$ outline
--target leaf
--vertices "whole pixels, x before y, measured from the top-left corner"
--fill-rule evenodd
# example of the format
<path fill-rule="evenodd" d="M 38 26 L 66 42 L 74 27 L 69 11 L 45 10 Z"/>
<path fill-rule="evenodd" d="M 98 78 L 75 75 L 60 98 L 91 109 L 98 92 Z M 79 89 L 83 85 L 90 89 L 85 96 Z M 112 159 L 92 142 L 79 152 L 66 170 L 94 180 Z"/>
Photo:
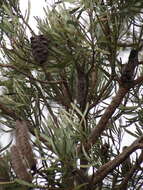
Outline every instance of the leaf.
<path fill-rule="evenodd" d="M 136 138 L 140 137 L 134 133 L 130 131 L 125 128 L 124 129 L 125 131 L 132 136 Z"/>
<path fill-rule="evenodd" d="M 15 182 L 20 183 L 18 184 L 24 185 L 29 187 L 33 187 L 34 189 L 35 185 L 32 184 L 20 179 L 15 179 Z"/>
<path fill-rule="evenodd" d="M 79 185 L 74 188 L 74 190 L 81 190 L 82 188 L 83 187 L 87 185 L 89 183 L 84 183 L 80 185 Z"/>
<path fill-rule="evenodd" d="M 67 20 L 67 24 L 70 24 L 76 27 L 77 25 L 78 27 L 78 22 L 71 20 Z"/>
<path fill-rule="evenodd" d="M 84 146 L 82 146 L 82 150 L 84 154 L 84 155 L 89 162 L 90 162 L 91 158 L 90 158 L 85 150 Z"/>
<path fill-rule="evenodd" d="M 4 148 L 0 149 L 0 153 L 8 148 L 9 148 L 10 144 L 11 145 L 13 140 L 11 140 Z"/>
<path fill-rule="evenodd" d="M 138 133 L 139 136 L 142 136 L 143 134 L 143 129 L 142 131 L 141 126 L 138 126 L 135 122 L 136 129 Z"/>
<path fill-rule="evenodd" d="M 80 9 L 80 7 L 76 7 L 78 8 L 75 8 L 68 12 L 71 14 L 74 14 L 76 12 Z"/>
<path fill-rule="evenodd" d="M 28 14 L 25 15 L 26 19 L 25 18 L 26 23 L 28 23 L 30 15 L 31 5 L 31 1 L 29 0 L 28 3 L 28 9 L 26 13 Z"/>

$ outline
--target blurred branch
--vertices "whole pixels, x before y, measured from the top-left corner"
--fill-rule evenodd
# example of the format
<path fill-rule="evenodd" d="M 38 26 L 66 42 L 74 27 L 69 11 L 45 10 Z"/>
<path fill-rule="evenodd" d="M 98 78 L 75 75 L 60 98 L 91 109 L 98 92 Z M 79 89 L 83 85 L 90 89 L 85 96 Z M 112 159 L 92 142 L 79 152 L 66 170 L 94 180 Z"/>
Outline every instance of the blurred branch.
<path fill-rule="evenodd" d="M 7 108 L 4 104 L 0 103 L 0 109 L 3 113 L 4 114 L 14 119 L 15 120 L 22 120 L 22 118 L 14 112 L 14 110 Z M 27 121 L 29 129 L 31 133 L 31 134 L 35 136 L 34 128 L 30 123 L 30 121 Z M 50 145 L 47 144 L 47 140 L 46 141 L 43 137 L 39 136 L 39 139 L 44 143 L 46 143 L 46 144 L 49 148 L 50 149 L 51 149 Z"/>
<path fill-rule="evenodd" d="M 135 171 L 140 167 L 142 162 L 143 162 L 143 150 L 140 154 L 139 158 L 136 160 L 136 162 L 132 167 L 129 172 L 125 177 L 122 182 L 119 186 L 119 188 L 120 190 L 125 189 L 125 188 L 129 181 L 132 177 Z"/>
<path fill-rule="evenodd" d="M 143 149 L 143 136 L 139 138 L 132 143 L 131 146 L 127 147 L 123 152 L 114 159 L 108 162 L 102 166 L 100 168 L 95 174 L 93 182 L 95 183 L 93 184 L 97 184 L 98 183 L 105 178 L 107 174 L 108 174 L 120 164 L 125 160 L 126 160 L 127 157 L 136 150 L 139 149 Z"/>
<path fill-rule="evenodd" d="M 11 117 L 15 120 L 20 120 L 21 119 L 20 116 L 19 116 L 11 109 L 7 108 L 4 104 L 0 102 L 0 108 L 3 113 L 3 114 L 7 115 Z"/>
<path fill-rule="evenodd" d="M 135 47 L 139 44 L 137 43 L 126 43 L 118 42 L 117 46 L 125 48 L 128 47 Z"/>
<path fill-rule="evenodd" d="M 134 79 L 133 84 L 135 87 L 135 85 L 142 84 L 143 82 L 143 76 L 138 77 L 135 81 Z"/>
<path fill-rule="evenodd" d="M 121 87 L 120 87 L 116 95 L 113 99 L 109 106 L 106 109 L 106 110 L 102 116 L 98 124 L 97 125 L 93 130 L 87 142 L 84 146 L 85 146 L 86 150 L 89 150 L 91 146 L 95 144 L 102 133 L 106 128 L 108 122 L 111 117 L 115 111 L 116 109 L 120 104 L 127 93 L 133 85 L 127 88 Z"/>
<path fill-rule="evenodd" d="M 19 70 L 16 66 L 5 64 L 7 65 L 1 64 L 0 63 L 0 67 L 9 68 L 10 68 L 22 74 L 32 80 L 36 81 L 40 83 L 48 84 L 52 84 L 63 83 L 63 81 L 62 80 L 58 81 L 48 81 L 50 80 L 44 81 L 34 78 L 32 75 L 29 75 L 21 70 Z"/>

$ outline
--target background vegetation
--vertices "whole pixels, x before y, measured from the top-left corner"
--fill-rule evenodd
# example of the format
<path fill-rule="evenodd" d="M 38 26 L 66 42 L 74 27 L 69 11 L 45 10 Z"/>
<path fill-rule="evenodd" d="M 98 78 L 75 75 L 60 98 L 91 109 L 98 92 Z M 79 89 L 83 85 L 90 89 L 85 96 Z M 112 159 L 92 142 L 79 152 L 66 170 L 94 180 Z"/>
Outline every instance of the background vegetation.
<path fill-rule="evenodd" d="M 142 166 L 143 156 L 143 66 L 142 58 L 143 28 L 143 2 L 139 0 L 87 0 L 66 0 L 58 1 L 51 7 L 44 7 L 45 19 L 36 17 L 39 33 L 36 35 L 29 23 L 30 6 L 24 16 L 21 12 L 18 0 L 2 0 L 0 4 L 0 36 L 1 40 L 0 81 L 0 124 L 1 135 L 10 134 L 6 147 L 2 141 L 0 152 L 0 190 L 19 190 L 36 189 L 59 190 L 74 190 L 78 189 L 89 190 L 103 190 L 107 189 L 118 190 L 140 190 L 143 184 L 143 170 Z M 128 146 L 128 139 L 133 142 Z"/>

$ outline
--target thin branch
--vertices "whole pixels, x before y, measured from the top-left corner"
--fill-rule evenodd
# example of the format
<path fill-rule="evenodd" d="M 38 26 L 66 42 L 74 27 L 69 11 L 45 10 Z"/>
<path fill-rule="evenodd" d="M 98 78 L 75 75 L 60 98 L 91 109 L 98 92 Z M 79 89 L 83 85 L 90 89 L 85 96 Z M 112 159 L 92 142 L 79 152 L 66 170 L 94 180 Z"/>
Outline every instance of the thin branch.
<path fill-rule="evenodd" d="M 108 162 L 101 167 L 100 168 L 95 174 L 94 178 L 93 183 L 96 184 L 103 180 L 110 172 L 118 166 L 125 160 L 126 160 L 127 157 L 136 150 L 139 149 L 143 149 L 143 136 L 141 136 L 141 137 L 133 142 L 130 147 L 126 148 L 122 153 L 115 158 L 115 159 Z"/>
<path fill-rule="evenodd" d="M 22 120 L 22 118 L 18 115 L 16 114 L 14 110 L 7 108 L 4 104 L 0 102 L 0 109 L 3 113 L 4 114 L 14 119 L 15 120 Z M 31 134 L 35 136 L 34 128 L 30 123 L 30 121 L 27 121 L 28 127 L 31 133 Z M 40 140 L 44 143 L 46 143 L 46 145 L 47 145 L 50 150 L 52 148 L 47 144 L 47 140 L 46 141 L 43 137 L 39 136 L 39 140 Z"/>
<path fill-rule="evenodd" d="M 130 47 L 134 47 L 138 44 L 136 43 L 126 43 L 118 42 L 117 45 L 119 47 L 124 47 L 122 48 Z"/>
<path fill-rule="evenodd" d="M 20 73 L 32 80 L 34 80 L 40 83 L 49 84 L 55 84 L 59 83 L 57 84 L 62 83 L 64 82 L 62 80 L 58 81 L 43 81 L 35 78 L 30 75 L 29 75 L 21 70 L 18 70 L 17 67 L 13 66 L 14 65 L 10 65 L 6 64 L 8 65 L 0 64 L 0 67 L 10 68 L 15 70 Z"/>
<path fill-rule="evenodd" d="M 133 84 L 135 87 L 135 85 L 143 83 L 143 76 L 138 77 L 135 81 L 134 79 Z"/>
<path fill-rule="evenodd" d="M 94 145 L 97 141 L 99 137 L 100 137 L 102 133 L 106 128 L 107 124 L 109 120 L 112 116 L 116 109 L 120 104 L 127 93 L 130 89 L 132 87 L 128 86 L 128 88 L 120 87 L 116 95 L 113 99 L 109 106 L 106 109 L 99 122 L 95 128 L 94 129 L 89 138 L 87 143 L 85 145 L 85 149 L 88 150 L 90 149 L 91 145 Z"/>
<path fill-rule="evenodd" d="M 106 85 L 102 88 L 99 95 L 94 103 L 89 106 L 87 113 L 94 107 L 97 105 L 104 93 L 107 89 L 111 83 L 113 79 L 112 78 L 111 76 L 111 80 L 110 78 Z"/>
<path fill-rule="evenodd" d="M 143 161 L 143 151 L 142 151 L 138 159 L 135 164 L 131 169 L 120 185 L 120 188 L 121 190 L 126 188 L 124 188 L 128 183 L 129 181 L 132 177 L 134 173 L 137 169 L 137 167 L 138 169 Z"/>
<path fill-rule="evenodd" d="M 11 117 L 15 120 L 17 120 L 21 119 L 19 115 L 18 115 L 12 110 L 8 108 L 3 104 L 0 102 L 0 110 L 5 114 Z"/>

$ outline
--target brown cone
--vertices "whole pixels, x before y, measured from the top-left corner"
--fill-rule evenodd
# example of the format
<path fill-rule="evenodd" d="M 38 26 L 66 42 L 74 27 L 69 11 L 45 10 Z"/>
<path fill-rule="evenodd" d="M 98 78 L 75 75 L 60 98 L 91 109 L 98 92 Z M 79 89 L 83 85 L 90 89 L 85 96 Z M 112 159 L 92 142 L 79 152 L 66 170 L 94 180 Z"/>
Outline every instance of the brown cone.
<path fill-rule="evenodd" d="M 14 144 L 11 149 L 11 156 L 12 162 L 12 166 L 18 178 L 22 179 L 23 180 L 28 182 L 32 182 L 32 176 L 29 174 L 25 165 L 23 162 L 22 158 L 16 146 Z"/>
<path fill-rule="evenodd" d="M 32 52 L 34 59 L 37 63 L 42 64 L 47 60 L 48 54 L 48 50 L 49 40 L 43 35 L 36 35 L 38 36 L 31 37 L 31 44 Z"/>
<path fill-rule="evenodd" d="M 24 121 L 17 120 L 16 123 L 16 145 L 19 151 L 23 157 L 26 161 L 28 167 L 33 170 L 36 170 L 36 160 L 34 159 L 34 155 L 32 149 L 32 147 L 29 141 L 30 139 L 28 128 L 26 122 Z"/>

